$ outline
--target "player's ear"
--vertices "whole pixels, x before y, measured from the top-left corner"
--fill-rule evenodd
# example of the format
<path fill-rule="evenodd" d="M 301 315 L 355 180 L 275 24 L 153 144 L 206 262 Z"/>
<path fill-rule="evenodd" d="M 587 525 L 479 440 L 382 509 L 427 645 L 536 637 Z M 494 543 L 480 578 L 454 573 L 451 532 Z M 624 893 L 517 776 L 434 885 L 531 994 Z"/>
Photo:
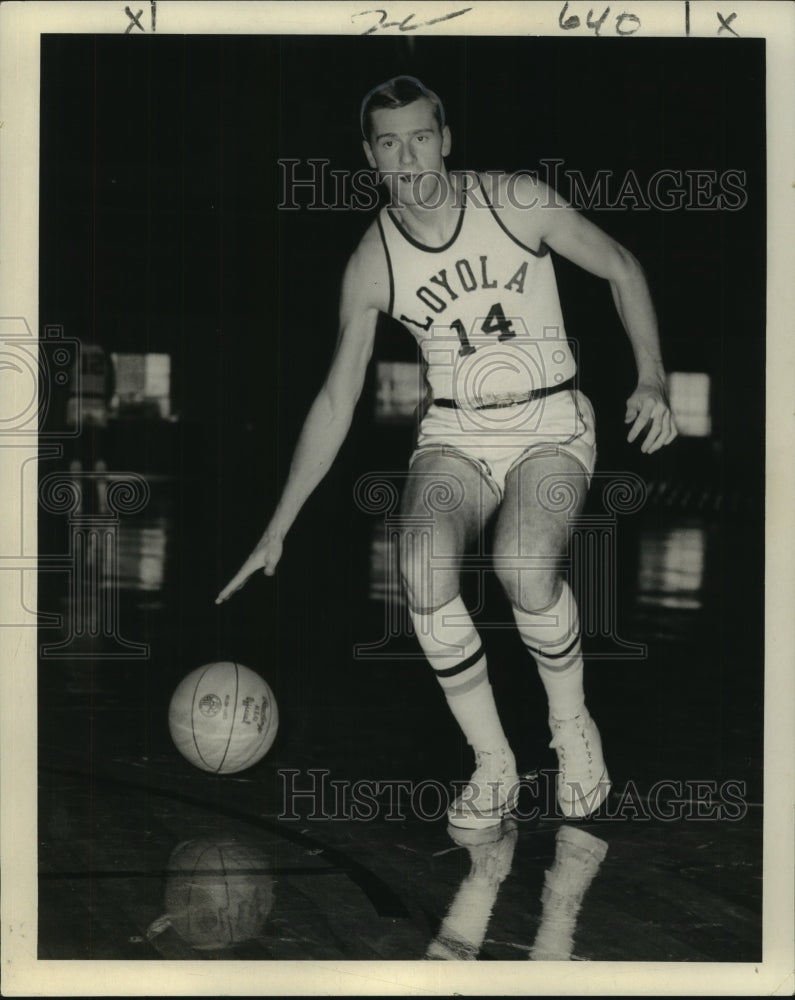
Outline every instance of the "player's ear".
<path fill-rule="evenodd" d="M 442 130 L 442 143 L 441 154 L 444 158 L 449 154 L 451 147 L 451 135 L 449 127 L 445 125 Z"/>
<path fill-rule="evenodd" d="M 366 159 L 371 168 L 376 168 L 376 162 L 370 145 L 367 140 L 363 140 L 362 144 Z"/>

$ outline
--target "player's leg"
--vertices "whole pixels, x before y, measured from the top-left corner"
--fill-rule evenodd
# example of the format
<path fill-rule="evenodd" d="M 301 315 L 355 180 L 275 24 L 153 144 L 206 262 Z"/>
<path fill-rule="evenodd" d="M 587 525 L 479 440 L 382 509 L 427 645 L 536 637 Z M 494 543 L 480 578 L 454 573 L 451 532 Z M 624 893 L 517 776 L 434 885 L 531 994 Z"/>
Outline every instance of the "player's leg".
<path fill-rule="evenodd" d="M 515 763 L 500 721 L 489 681 L 485 653 L 471 617 L 461 595 L 461 561 L 465 551 L 478 538 L 485 522 L 497 508 L 497 496 L 475 463 L 453 452 L 434 449 L 414 459 L 402 499 L 401 568 L 410 614 L 416 635 L 443 691 L 449 707 L 476 756 L 476 773 L 460 798 L 454 804 L 449 815 L 450 823 L 472 827 L 498 823 L 517 784 Z"/>
<path fill-rule="evenodd" d="M 558 800 L 562 811 L 568 818 L 588 815 L 601 805 L 609 790 L 609 779 L 604 764 L 599 733 L 585 706 L 579 618 L 575 599 L 561 571 L 561 563 L 567 551 L 572 518 L 580 512 L 587 496 L 587 476 L 581 464 L 567 454 L 552 452 L 527 456 L 506 477 L 505 496 L 495 528 L 495 569 L 512 606 L 522 640 L 534 658 L 549 701 L 549 722 L 560 765 Z"/>

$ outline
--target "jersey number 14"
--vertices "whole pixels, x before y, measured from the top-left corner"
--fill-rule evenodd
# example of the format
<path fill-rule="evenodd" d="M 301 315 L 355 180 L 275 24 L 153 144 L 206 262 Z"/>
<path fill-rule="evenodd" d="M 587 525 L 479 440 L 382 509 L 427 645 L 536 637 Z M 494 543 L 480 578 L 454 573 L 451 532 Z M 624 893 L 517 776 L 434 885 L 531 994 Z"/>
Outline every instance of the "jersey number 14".
<path fill-rule="evenodd" d="M 505 315 L 501 304 L 498 302 L 493 305 L 481 324 L 480 331 L 486 334 L 498 334 L 497 340 L 501 342 L 516 337 L 512 322 Z M 474 353 L 476 349 L 469 341 L 463 322 L 459 319 L 455 319 L 450 325 L 456 332 L 460 342 L 459 356 L 463 357 Z"/>

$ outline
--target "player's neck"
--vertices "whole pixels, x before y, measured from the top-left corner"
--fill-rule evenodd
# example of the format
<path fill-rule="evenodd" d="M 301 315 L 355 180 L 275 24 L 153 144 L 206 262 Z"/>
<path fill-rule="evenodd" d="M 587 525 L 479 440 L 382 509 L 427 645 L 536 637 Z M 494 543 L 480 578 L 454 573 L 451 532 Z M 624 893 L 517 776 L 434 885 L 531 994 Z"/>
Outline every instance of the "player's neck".
<path fill-rule="evenodd" d="M 393 208 L 398 220 L 414 239 L 430 247 L 444 246 L 452 239 L 459 222 L 460 212 L 464 210 L 453 175 L 445 173 L 443 189 L 439 194 L 439 198 L 429 199 L 430 204 L 403 204 Z"/>

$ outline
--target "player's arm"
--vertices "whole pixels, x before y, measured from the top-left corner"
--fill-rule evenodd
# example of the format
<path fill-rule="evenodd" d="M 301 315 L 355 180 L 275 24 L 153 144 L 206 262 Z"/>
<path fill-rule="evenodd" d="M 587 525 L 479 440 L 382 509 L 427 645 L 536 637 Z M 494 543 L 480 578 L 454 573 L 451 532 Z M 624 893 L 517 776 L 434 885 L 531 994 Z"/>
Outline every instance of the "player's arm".
<path fill-rule="evenodd" d="M 348 433 L 372 353 L 380 299 L 385 286 L 373 263 L 372 247 L 364 240 L 349 262 L 343 280 L 340 302 L 340 316 L 338 340 L 327 376 L 310 408 L 299 436 L 283 491 L 264 533 L 243 566 L 216 598 L 216 603 L 221 603 L 239 589 L 254 572 L 260 569 L 272 576 L 281 555 L 284 538 L 307 499 L 331 467 Z"/>
<path fill-rule="evenodd" d="M 579 213 L 547 185 L 531 177 L 515 178 L 525 190 L 517 190 L 517 203 L 533 206 L 527 210 L 509 208 L 512 223 L 519 227 L 517 237 L 537 241 L 526 244 L 533 247 L 540 240 L 561 255 L 591 273 L 608 280 L 618 315 L 632 345 L 638 376 L 637 387 L 627 401 L 626 422 L 632 424 L 627 438 L 633 442 L 648 422 L 650 427 L 640 450 L 650 453 L 671 442 L 678 435 L 667 398 L 665 370 L 663 366 L 657 320 L 643 268 L 632 253 Z"/>

